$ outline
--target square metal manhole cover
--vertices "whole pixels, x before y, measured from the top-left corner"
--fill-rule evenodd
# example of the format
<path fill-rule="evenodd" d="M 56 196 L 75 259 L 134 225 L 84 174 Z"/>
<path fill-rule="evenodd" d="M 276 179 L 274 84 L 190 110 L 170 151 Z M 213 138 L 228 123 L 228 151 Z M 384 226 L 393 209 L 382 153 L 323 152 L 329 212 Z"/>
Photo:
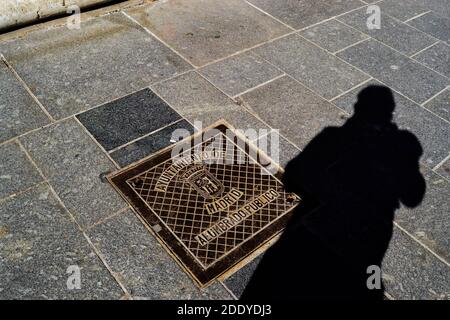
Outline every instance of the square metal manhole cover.
<path fill-rule="evenodd" d="M 129 166 L 111 175 L 108 179 L 119 192 L 135 209 L 173 256 L 177 259 L 200 286 L 204 286 L 228 270 L 279 233 L 283 229 L 293 210 L 300 200 L 297 196 L 285 192 L 281 181 L 282 169 L 274 165 L 265 154 L 249 143 L 225 122 L 222 121 L 137 163 Z"/>

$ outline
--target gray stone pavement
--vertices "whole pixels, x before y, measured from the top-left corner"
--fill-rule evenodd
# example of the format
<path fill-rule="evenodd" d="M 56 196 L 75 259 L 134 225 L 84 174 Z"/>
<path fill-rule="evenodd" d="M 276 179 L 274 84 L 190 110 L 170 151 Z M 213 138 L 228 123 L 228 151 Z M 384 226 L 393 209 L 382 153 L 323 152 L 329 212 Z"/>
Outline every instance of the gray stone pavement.
<path fill-rule="evenodd" d="M 418 137 L 424 150 L 421 160 L 421 170 L 428 184 L 423 204 L 414 209 L 401 208 L 396 217 L 394 235 L 383 263 L 387 297 L 394 299 L 450 299 L 450 170 L 449 45 L 450 5 L 448 0 L 395 0 L 369 1 L 381 7 L 381 30 L 369 30 L 366 25 L 368 1 L 291 0 L 165 0 L 100 15 L 82 15 L 81 29 L 70 30 L 64 19 L 43 24 L 28 31 L 0 37 L 0 229 L 0 298 L 71 299 L 233 299 L 239 296 L 259 260 L 255 259 L 241 269 L 200 291 L 104 178 L 106 174 L 146 156 L 170 144 L 170 133 L 178 127 L 193 131 L 196 119 L 206 126 L 223 117 L 239 129 L 279 129 L 280 162 L 283 166 L 326 126 L 342 124 L 350 115 L 357 93 L 369 84 L 382 83 L 394 91 L 396 102 L 395 122 Z M 80 267 L 81 289 L 67 289 L 68 269 L 72 264 Z"/>

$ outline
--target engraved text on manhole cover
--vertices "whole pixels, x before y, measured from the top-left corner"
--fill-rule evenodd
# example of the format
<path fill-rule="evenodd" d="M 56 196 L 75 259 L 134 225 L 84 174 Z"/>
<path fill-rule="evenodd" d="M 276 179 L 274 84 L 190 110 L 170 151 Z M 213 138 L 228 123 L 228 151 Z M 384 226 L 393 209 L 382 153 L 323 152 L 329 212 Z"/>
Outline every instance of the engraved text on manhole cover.
<path fill-rule="evenodd" d="M 235 265 L 278 233 L 285 225 L 299 199 L 285 192 L 280 180 L 282 172 L 278 166 L 275 173 L 267 169 L 270 159 L 237 135 L 227 125 L 222 123 L 205 130 L 147 159 L 118 172 L 109 177 L 110 181 L 133 206 L 170 252 L 184 267 L 199 285 L 204 286 Z"/>

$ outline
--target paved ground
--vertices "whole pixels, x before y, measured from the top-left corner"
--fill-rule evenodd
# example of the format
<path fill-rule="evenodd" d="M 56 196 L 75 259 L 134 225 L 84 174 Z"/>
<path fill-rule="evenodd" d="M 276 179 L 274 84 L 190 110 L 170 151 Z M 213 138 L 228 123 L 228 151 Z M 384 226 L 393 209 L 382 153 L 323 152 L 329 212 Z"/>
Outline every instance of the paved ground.
<path fill-rule="evenodd" d="M 369 84 L 381 83 L 394 89 L 397 106 L 395 120 L 418 137 L 424 150 L 421 169 L 427 181 L 427 192 L 423 203 L 413 210 L 399 209 L 393 238 L 384 261 L 384 279 L 389 297 L 396 299 L 448 299 L 450 294 L 450 207 L 450 147 L 449 66 L 450 6 L 448 0 L 386 0 L 377 2 L 383 13 L 381 30 L 368 30 L 365 1 L 285 0 L 167 0 L 131 8 L 97 17 L 84 15 L 80 30 L 69 30 L 63 22 L 44 25 L 0 42 L 0 124 L 0 298 L 78 298 L 231 299 L 239 296 L 258 259 L 228 278 L 200 292 L 105 180 L 104 175 L 170 144 L 170 133 L 176 128 L 193 129 L 194 120 L 201 120 L 205 126 L 222 117 L 238 128 L 272 128 L 280 130 L 281 163 L 285 164 L 325 126 L 342 124 L 351 112 L 356 93 Z M 69 290 L 66 283 L 70 264 L 81 267 L 81 289 Z"/>

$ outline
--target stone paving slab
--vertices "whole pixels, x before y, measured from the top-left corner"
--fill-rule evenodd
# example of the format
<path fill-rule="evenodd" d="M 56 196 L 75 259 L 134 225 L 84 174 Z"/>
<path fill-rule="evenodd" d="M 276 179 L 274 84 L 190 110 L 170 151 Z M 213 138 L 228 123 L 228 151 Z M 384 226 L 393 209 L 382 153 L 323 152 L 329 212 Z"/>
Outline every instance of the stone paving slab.
<path fill-rule="evenodd" d="M 280 70 L 253 54 L 249 53 L 243 53 L 209 65 L 200 69 L 199 72 L 216 86 L 230 96 L 235 96 L 279 76 L 283 74 Z"/>
<path fill-rule="evenodd" d="M 0 299 L 118 299 L 124 294 L 120 287 L 97 256 L 91 249 L 80 231 L 63 208 L 54 197 L 47 185 L 43 184 L 15 197 L 8 199 L 0 204 L 0 272 L 2 280 L 0 284 Z M 75 272 L 67 272 L 69 266 L 78 266 L 80 271 L 80 289 L 69 290 L 67 286 L 68 277 Z"/>
<path fill-rule="evenodd" d="M 349 63 L 377 78 L 388 86 L 405 95 L 420 104 L 426 101 L 444 89 L 449 83 L 448 78 L 442 76 L 375 40 L 370 39 L 336 54 Z"/>
<path fill-rule="evenodd" d="M 389 247 L 383 260 L 383 281 L 387 291 L 395 299 L 421 299 L 425 300 L 432 299 L 449 299 L 450 278 L 450 269 L 447 264 L 439 260 L 432 254 L 411 238 L 397 228 L 394 228 L 394 232 Z"/>
<path fill-rule="evenodd" d="M 424 152 L 421 158 L 421 162 L 430 168 L 432 168 L 445 158 L 450 150 L 450 142 L 448 138 L 450 134 L 450 124 L 408 99 L 397 93 L 393 92 L 396 107 L 394 113 L 394 121 L 400 128 L 412 132 L 419 140 Z M 351 114 L 353 113 L 353 107 L 357 99 L 358 93 L 366 87 L 370 85 L 383 85 L 379 82 L 374 80 L 354 89 L 350 92 L 333 101 L 334 104 Z"/>
<path fill-rule="evenodd" d="M 85 112 L 77 116 L 80 121 L 106 150 L 109 151 L 169 124 L 181 119 L 181 116 L 177 113 L 160 98 L 148 88 L 147 88 Z"/>
<path fill-rule="evenodd" d="M 450 77 L 450 46 L 443 42 L 440 42 L 430 48 L 429 48 L 414 56 L 414 59 L 427 66 L 437 72 L 447 77 Z"/>
<path fill-rule="evenodd" d="M 127 13 L 179 52 L 196 66 L 200 66 L 233 53 L 287 33 L 291 30 L 241 0 L 175 0 L 173 1 L 162 1 L 146 6 L 129 9 Z"/>
<path fill-rule="evenodd" d="M 256 269 L 263 256 L 263 253 L 255 258 L 250 262 L 246 265 L 237 271 L 224 281 L 225 285 L 232 291 L 235 296 L 239 298 L 242 294 Z"/>
<path fill-rule="evenodd" d="M 334 19 L 324 22 L 302 31 L 300 33 L 303 37 L 313 42 L 323 48 L 334 53 L 362 40 L 370 38 L 368 36 Z"/>
<path fill-rule="evenodd" d="M 15 137 L 29 131 L 45 125 L 51 121 L 40 108 L 33 98 L 29 94 L 16 77 L 3 62 L 0 58 L 0 138 L 0 143 Z"/>
<path fill-rule="evenodd" d="M 152 86 L 152 89 L 162 96 L 165 101 L 191 123 L 195 125 L 194 121 L 201 121 L 202 126 L 205 127 L 212 124 L 221 118 L 227 121 L 236 128 L 245 130 L 249 128 L 258 130 L 261 129 L 268 129 L 269 127 L 221 92 L 200 75 L 196 72 L 191 72 Z"/>
<path fill-rule="evenodd" d="M 68 209 L 75 217 L 82 227 L 86 227 L 114 212 L 126 207 L 125 203 L 106 181 L 102 181 L 102 177 L 105 173 L 113 171 L 115 167 L 107 157 L 74 119 L 70 119 L 31 133 L 20 139 L 31 156 L 55 190 Z"/>
<path fill-rule="evenodd" d="M 384 0 L 376 4 L 380 7 L 382 13 L 385 13 L 402 21 L 405 21 L 412 18 L 429 11 L 429 8 L 425 4 L 425 0 Z"/>
<path fill-rule="evenodd" d="M 311 1 L 309 0 L 300 0 L 296 1 L 288 0 L 280 0 L 276 1 L 266 0 L 249 0 L 249 2 L 292 27 L 298 29 L 311 25 L 340 14 L 365 5 L 363 1 L 355 0 L 340 1 L 320 0 Z"/>
<path fill-rule="evenodd" d="M 45 28 L 28 34 L 24 37 L 1 44 L 0 51 L 23 79 L 53 117 L 57 119 L 63 118 L 119 97 L 189 69 L 190 65 L 121 13 L 116 13 L 82 22 L 82 28 L 71 30 L 64 26 L 49 29 Z"/>
<path fill-rule="evenodd" d="M 433 12 L 429 12 L 406 23 L 412 26 L 437 38 L 450 44 L 450 38 L 448 30 L 450 29 L 450 20 L 439 15 Z"/>
<path fill-rule="evenodd" d="M 450 89 L 447 89 L 437 96 L 425 104 L 424 107 L 438 115 L 444 119 L 450 122 Z"/>
<path fill-rule="evenodd" d="M 368 15 L 365 8 L 363 8 L 339 17 L 337 19 L 342 22 L 365 33 L 391 47 L 409 56 L 431 45 L 437 40 L 422 32 L 415 29 L 408 25 L 398 21 L 386 15 L 381 10 L 381 29 L 368 30 L 367 23 Z"/>
<path fill-rule="evenodd" d="M 260 149 L 264 151 L 273 161 L 277 162 L 280 166 L 284 168 L 290 160 L 294 158 L 300 151 L 300 149 L 287 140 L 276 131 L 272 131 L 268 133 L 268 134 L 258 138 L 257 140 L 252 142 Z"/>
<path fill-rule="evenodd" d="M 294 34 L 264 45 L 253 50 L 258 55 L 275 65 L 326 99 L 330 99 L 350 89 L 365 80 L 370 79 L 367 75 L 357 70 L 353 67 L 334 56 L 314 45 L 298 35 Z"/>
<path fill-rule="evenodd" d="M 90 229 L 88 233 L 94 244 L 117 276 L 125 286 L 132 296 L 151 299 L 231 299 L 230 295 L 222 285 L 217 282 L 203 290 L 199 290 L 175 261 L 165 250 L 152 234 L 148 231 L 131 210 L 110 219 Z"/>
<path fill-rule="evenodd" d="M 17 192 L 22 191 L 42 181 L 43 180 L 38 171 L 29 160 L 24 152 L 16 142 L 10 142 L 0 146 L 0 199 L 4 198 Z"/>
<path fill-rule="evenodd" d="M 122 167 L 144 158 L 168 146 L 173 143 L 179 140 L 172 140 L 173 135 L 178 138 L 186 138 L 194 133 L 194 127 L 187 121 L 183 119 L 175 123 L 157 131 L 111 153 L 111 157 Z M 182 130 L 179 136 L 175 130 Z"/>
<path fill-rule="evenodd" d="M 442 176 L 446 178 L 446 179 L 450 181 L 450 160 L 448 160 L 444 162 L 436 171 L 438 173 Z"/>
<path fill-rule="evenodd" d="M 241 98 L 245 105 L 266 122 L 273 128 L 279 128 L 280 132 L 299 147 L 302 148 L 317 134 L 328 125 L 338 125 L 343 122 L 340 116 L 344 113 L 330 103 L 315 94 L 305 87 L 289 77 L 285 76 L 258 88 L 241 96 Z"/>
<path fill-rule="evenodd" d="M 450 199 L 450 182 L 425 167 L 421 167 L 421 172 L 426 182 L 426 192 L 421 204 L 417 207 L 413 209 L 409 209 L 404 207 L 397 211 L 395 220 L 398 224 L 423 243 L 428 246 L 431 250 L 444 259 L 449 262 L 450 260 L 450 239 L 449 235 L 450 225 L 450 205 L 448 199 Z"/>

